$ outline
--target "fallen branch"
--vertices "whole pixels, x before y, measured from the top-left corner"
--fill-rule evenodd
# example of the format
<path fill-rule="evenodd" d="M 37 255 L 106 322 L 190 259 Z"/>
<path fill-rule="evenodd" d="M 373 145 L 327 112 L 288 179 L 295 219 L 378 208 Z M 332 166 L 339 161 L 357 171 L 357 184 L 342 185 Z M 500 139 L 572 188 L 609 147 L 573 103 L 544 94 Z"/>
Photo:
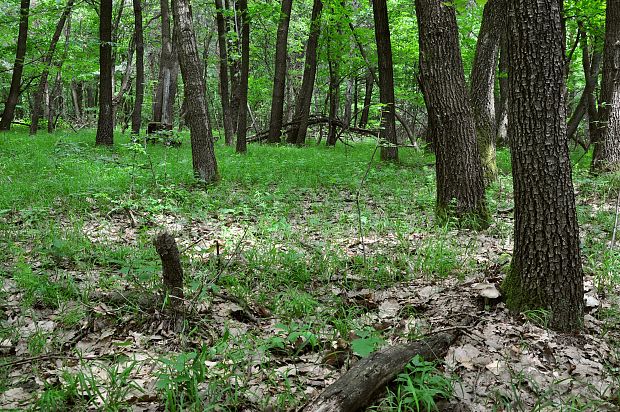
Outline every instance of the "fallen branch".
<path fill-rule="evenodd" d="M 443 358 L 451 345 L 455 342 L 461 332 L 460 328 L 439 333 L 418 341 L 403 344 L 387 348 L 359 361 L 335 382 L 324 390 L 319 396 L 304 407 L 301 411 L 306 412 L 341 412 L 358 411 L 373 401 L 382 391 L 404 368 L 415 356 L 419 355 L 427 361 L 433 361 Z"/>

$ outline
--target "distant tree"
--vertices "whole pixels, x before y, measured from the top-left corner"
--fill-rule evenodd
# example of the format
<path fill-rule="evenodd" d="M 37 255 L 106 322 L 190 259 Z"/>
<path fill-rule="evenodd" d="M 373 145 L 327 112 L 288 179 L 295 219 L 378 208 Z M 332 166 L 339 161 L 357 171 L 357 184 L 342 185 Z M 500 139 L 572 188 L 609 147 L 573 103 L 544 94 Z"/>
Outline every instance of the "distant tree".
<path fill-rule="evenodd" d="M 216 181 L 219 177 L 214 150 L 214 144 L 210 129 L 207 112 L 206 89 L 201 61 L 199 56 L 189 0 L 172 0 L 172 6 L 174 25 L 174 41 L 177 49 L 184 86 L 185 100 L 187 111 L 186 117 L 190 131 L 194 176 L 208 183 Z"/>
<path fill-rule="evenodd" d="M 478 37 L 471 75 L 471 99 L 476 129 L 477 140 L 485 182 L 488 184 L 497 178 L 496 151 L 495 145 L 496 135 L 495 102 L 495 84 L 499 53 L 501 36 L 505 26 L 504 20 L 506 8 L 505 0 L 490 0 L 485 4 L 482 20 Z"/>
<path fill-rule="evenodd" d="M 170 0 L 160 0 L 161 26 L 161 39 L 162 39 L 157 86 L 153 103 L 153 122 L 160 123 L 167 126 L 171 126 L 173 122 L 174 106 L 177 91 L 178 73 L 179 68 L 177 55 L 172 40 L 170 25 Z"/>
<path fill-rule="evenodd" d="M 367 126 L 372 98 L 372 94 L 374 82 L 372 73 L 369 70 L 365 78 L 365 93 L 363 103 L 362 114 L 361 112 L 360 120 L 358 125 L 360 128 L 364 128 Z"/>
<path fill-rule="evenodd" d="M 27 45 L 29 16 L 30 6 L 30 0 L 21 0 L 20 9 L 20 19 L 15 61 L 13 68 L 11 84 L 9 93 L 0 121 L 0 130 L 9 130 L 14 119 L 15 111 L 19 98 L 20 92 L 21 82 Z"/>
<path fill-rule="evenodd" d="M 144 43 L 142 21 L 142 7 L 141 0 L 133 0 L 134 18 L 134 30 L 136 53 L 136 93 L 132 117 L 132 134 L 139 135 L 142 122 L 142 108 L 144 96 L 145 73 L 144 72 Z"/>
<path fill-rule="evenodd" d="M 595 143 L 591 169 L 595 172 L 617 170 L 620 166 L 620 0 L 607 0 L 606 6 L 606 22 L 601 91 L 599 115 L 599 121 L 603 126 L 600 138 Z"/>
<path fill-rule="evenodd" d="M 323 4 L 321 0 L 314 0 L 313 4 L 310 27 L 306 48 L 304 69 L 301 88 L 296 102 L 292 126 L 288 133 L 287 142 L 301 145 L 305 144 L 306 139 L 311 102 L 314 86 L 317 69 L 317 51 L 321 24 L 320 20 Z"/>
<path fill-rule="evenodd" d="M 433 136 L 436 156 L 437 200 L 437 214 L 441 220 L 453 216 L 466 224 L 483 227 L 487 222 L 488 217 L 479 152 L 476 142 L 475 127 L 466 84 L 459 44 L 458 31 L 454 6 L 442 0 L 416 0 L 416 11 L 419 28 L 420 68 L 420 81 L 423 87 L 428 116 L 429 128 Z"/>
<path fill-rule="evenodd" d="M 248 13 L 247 0 L 237 0 L 241 14 L 242 25 L 241 48 L 241 56 L 239 105 L 237 135 L 236 153 L 245 153 L 247 149 L 246 135 L 247 131 L 248 95 L 249 60 L 250 36 L 250 19 Z"/>
<path fill-rule="evenodd" d="M 380 156 L 382 160 L 398 161 L 398 153 L 395 120 L 395 101 L 394 90 L 393 67 L 387 4 L 386 0 L 372 0 L 374 20 L 375 34 L 377 49 L 379 72 L 380 103 L 382 104 L 382 109 L 380 139 L 382 143 Z"/>
<path fill-rule="evenodd" d="M 583 279 L 574 193 L 567 140 L 564 71 L 564 37 L 562 31 L 561 0 L 510 0 L 508 4 L 509 102 L 508 122 L 509 140 L 511 145 L 515 203 L 514 248 L 510 271 L 503 284 L 508 307 L 516 311 L 545 308 L 551 312 L 550 327 L 562 331 L 575 331 L 583 326 Z"/>
<path fill-rule="evenodd" d="M 37 133 L 38 129 L 38 123 L 43 110 L 43 103 L 45 90 L 48 80 L 50 68 L 57 44 L 65 26 L 65 23 L 71 12 L 74 2 L 73 0 L 68 0 L 66 5 L 57 24 L 48 48 L 42 59 L 43 69 L 39 83 L 33 99 L 33 107 L 31 117 L 30 134 L 33 135 Z"/>
<path fill-rule="evenodd" d="M 282 0 L 282 5 L 277 33 L 276 44 L 275 71 L 274 75 L 270 123 L 269 129 L 268 142 L 273 143 L 279 143 L 281 140 L 281 133 L 283 118 L 284 99 L 287 64 L 287 49 L 288 33 L 292 4 L 292 0 Z"/>
<path fill-rule="evenodd" d="M 224 13 L 224 7 L 221 0 L 215 0 L 216 12 L 216 19 L 218 35 L 219 63 L 219 88 L 220 100 L 222 108 L 222 119 L 224 128 L 225 142 L 226 145 L 233 145 L 233 124 L 232 113 L 230 107 L 229 80 L 228 75 L 228 53 L 227 49 L 228 35 Z"/>
<path fill-rule="evenodd" d="M 100 0 L 99 29 L 100 49 L 99 62 L 99 113 L 96 140 L 96 145 L 113 145 L 113 128 L 114 128 L 112 103 L 113 93 L 113 83 L 112 72 L 113 68 L 112 51 L 112 0 Z"/>

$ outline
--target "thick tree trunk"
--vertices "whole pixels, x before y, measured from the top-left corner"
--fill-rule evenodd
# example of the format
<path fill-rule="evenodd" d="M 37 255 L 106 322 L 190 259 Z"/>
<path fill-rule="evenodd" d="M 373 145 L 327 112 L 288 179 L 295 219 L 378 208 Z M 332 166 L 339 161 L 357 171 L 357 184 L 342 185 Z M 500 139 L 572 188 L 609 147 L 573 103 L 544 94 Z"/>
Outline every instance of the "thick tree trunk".
<path fill-rule="evenodd" d="M 113 82 L 112 72 L 113 68 L 112 55 L 112 0 L 100 0 L 100 21 L 99 26 L 100 46 L 99 67 L 100 65 L 99 104 L 99 113 L 96 140 L 97 145 L 113 145 L 113 112 L 112 108 Z"/>
<path fill-rule="evenodd" d="M 287 45 L 288 33 L 292 4 L 292 0 L 282 0 L 282 8 L 277 32 L 274 82 L 272 96 L 269 134 L 268 143 L 279 143 L 281 140 L 281 131 L 283 120 L 283 113 L 287 58 Z"/>
<path fill-rule="evenodd" d="M 208 121 L 206 94 L 206 89 L 193 24 L 189 0 L 172 0 L 172 6 L 174 25 L 175 44 L 177 49 L 184 86 L 185 100 L 187 107 L 187 120 L 190 130 L 194 176 L 210 184 L 219 179 L 217 164 L 214 151 L 214 144 Z"/>
<path fill-rule="evenodd" d="M 372 73 L 369 71 L 366 77 L 365 82 L 365 92 L 363 106 L 358 126 L 361 128 L 365 128 L 367 126 L 369 115 L 370 107 L 372 100 L 372 95 L 373 87 L 374 83 Z"/>
<path fill-rule="evenodd" d="M 495 144 L 496 134 L 495 101 L 494 91 L 495 87 L 495 76 L 497 68 L 501 35 L 504 28 L 505 0 L 490 0 L 485 5 L 475 53 L 471 76 L 471 101 L 476 128 L 477 142 L 481 158 L 481 162 L 486 185 L 497 179 L 496 153 Z"/>
<path fill-rule="evenodd" d="M 605 38 L 601 92 L 600 123 L 603 128 L 600 139 L 595 145 L 592 162 L 592 168 L 593 172 L 614 171 L 620 169 L 620 0 L 607 0 Z"/>
<path fill-rule="evenodd" d="M 386 0 L 372 0 L 376 41 L 378 58 L 379 75 L 380 102 L 382 105 L 381 128 L 379 138 L 382 145 L 380 154 L 381 160 L 388 161 L 398 161 L 398 153 L 395 122 L 395 103 L 394 88 L 392 56 L 388 16 L 387 4 Z"/>
<path fill-rule="evenodd" d="M 250 27 L 247 6 L 247 0 L 238 0 L 239 9 L 241 14 L 242 25 L 241 48 L 241 59 L 239 105 L 237 134 L 236 153 L 243 153 L 247 152 L 247 128 L 248 100 L 248 87 L 249 67 Z"/>
<path fill-rule="evenodd" d="M 420 60 L 420 76 L 423 87 L 429 120 L 429 127 L 434 136 L 433 141 L 435 146 L 437 187 L 437 215 L 441 220 L 453 217 L 460 219 L 462 224 L 477 226 L 485 226 L 488 221 L 488 214 L 485 198 L 483 177 L 478 149 L 476 142 L 475 127 L 463 70 L 463 65 L 460 52 L 455 8 L 440 0 L 416 0 L 416 11 L 419 28 Z"/>
<path fill-rule="evenodd" d="M 580 257 L 579 236 L 566 132 L 566 117 L 564 71 L 564 47 L 560 13 L 562 0 L 511 0 L 508 5 L 509 55 L 510 66 L 509 79 L 509 138 L 511 146 L 515 204 L 514 247 L 511 269 L 503 284 L 508 306 L 513 310 L 548 309 L 551 315 L 550 327 L 563 331 L 579 330 L 583 324 L 583 276 Z"/>
<path fill-rule="evenodd" d="M 301 88 L 296 102 L 295 111 L 293 118 L 293 123 L 298 121 L 288 134 L 288 142 L 304 146 L 306 138 L 308 125 L 308 121 L 317 68 L 317 51 L 321 25 L 320 18 L 323 5 L 321 0 L 314 0 L 313 5 L 309 35 L 306 50 L 304 69 Z"/>
<path fill-rule="evenodd" d="M 144 46 L 142 16 L 142 7 L 141 0 L 133 0 L 134 17 L 135 21 L 134 27 L 136 54 L 136 93 L 132 117 L 132 134 L 139 135 L 142 122 L 142 108 L 144 96 L 144 85 L 145 81 L 144 68 Z"/>
<path fill-rule="evenodd" d="M 15 114 L 15 109 L 19 100 L 21 81 L 23 70 L 26 51 L 28 32 L 28 23 L 30 7 L 30 0 L 21 0 L 20 7 L 20 19 L 15 61 L 13 69 L 11 84 L 9 94 L 0 121 L 0 130 L 9 130 Z"/>
<path fill-rule="evenodd" d="M 223 7 L 222 0 L 215 0 L 216 10 L 216 19 L 218 35 L 219 61 L 219 91 L 222 109 L 222 118 L 224 129 L 225 141 L 226 145 L 233 145 L 233 139 L 232 114 L 230 108 L 228 69 L 228 58 L 227 45 L 228 39 L 225 20 L 223 13 Z"/>
<path fill-rule="evenodd" d="M 55 52 L 56 47 L 64 28 L 67 19 L 71 12 L 74 1 L 72 0 L 68 0 L 67 4 L 64 9 L 54 31 L 47 53 L 43 57 L 42 63 L 44 67 L 39 82 L 37 90 L 34 96 L 33 108 L 31 117 L 30 134 L 33 135 L 37 133 L 38 129 L 38 124 L 41 114 L 45 91 L 47 86 L 50 66 Z"/>
<path fill-rule="evenodd" d="M 158 83 L 153 104 L 153 122 L 160 123 L 166 126 L 172 126 L 174 119 L 174 104 L 177 91 L 179 66 L 176 51 L 171 37 L 169 4 L 171 0 L 160 0 L 161 18 L 161 29 L 162 45 L 159 68 Z"/>
<path fill-rule="evenodd" d="M 177 244 L 174 237 L 166 231 L 158 235 L 154 241 L 155 248 L 162 262 L 163 274 L 163 284 L 165 292 L 171 297 L 171 301 L 173 305 L 177 305 L 181 303 L 184 296 L 183 289 L 183 271 L 180 259 L 180 255 Z"/>

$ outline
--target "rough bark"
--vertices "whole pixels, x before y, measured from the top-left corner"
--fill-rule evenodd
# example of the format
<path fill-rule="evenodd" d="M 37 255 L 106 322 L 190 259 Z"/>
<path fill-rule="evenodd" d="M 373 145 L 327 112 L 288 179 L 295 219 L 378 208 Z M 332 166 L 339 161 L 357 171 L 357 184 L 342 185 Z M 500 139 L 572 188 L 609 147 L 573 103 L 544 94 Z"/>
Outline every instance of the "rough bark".
<path fill-rule="evenodd" d="M 219 179 L 217 164 L 214 151 L 214 145 L 208 121 L 205 83 L 194 30 L 189 0 L 172 0 L 172 6 L 174 25 L 174 39 L 178 54 L 184 86 L 187 113 L 186 117 L 190 130 L 190 137 L 192 149 L 192 158 L 194 174 L 197 178 L 209 183 L 213 182 Z"/>
<path fill-rule="evenodd" d="M 514 249 L 511 269 L 503 284 L 508 307 L 516 311 L 545 308 L 551 312 L 550 327 L 562 331 L 575 331 L 583 326 L 583 276 L 580 256 L 579 237 L 566 131 L 566 119 L 564 67 L 564 44 L 561 21 L 561 0 L 510 0 L 508 7 L 508 50 L 510 63 L 508 129 L 512 153 L 512 170 L 514 186 Z"/>
<path fill-rule="evenodd" d="M 382 106 L 381 127 L 379 138 L 382 145 L 380 153 L 381 160 L 388 161 L 398 161 L 398 153 L 395 120 L 395 103 L 394 88 L 392 56 L 387 4 L 386 0 L 372 0 L 375 31 L 375 37 L 377 48 L 379 75 L 380 102 Z"/>
<path fill-rule="evenodd" d="M 368 357 L 358 361 L 343 375 L 339 379 L 324 390 L 319 396 L 304 407 L 302 412 L 349 412 L 362 410 L 376 398 L 390 382 L 394 380 L 397 376 L 414 357 L 418 355 L 427 361 L 442 359 L 460 334 L 458 330 L 440 333 L 423 340 L 392 346 L 372 354 Z"/>
<path fill-rule="evenodd" d="M 602 127 L 600 140 L 595 144 L 592 162 L 592 171 L 597 172 L 614 171 L 620 169 L 620 0 L 607 0 L 605 39 L 603 58 L 603 69 L 601 89 L 600 122 Z"/>
<path fill-rule="evenodd" d="M 247 141 L 246 137 L 247 133 L 248 96 L 249 59 L 250 35 L 250 27 L 247 6 L 247 0 L 238 0 L 242 23 L 241 50 L 240 88 L 239 99 L 239 105 L 237 134 L 236 153 L 243 153 L 247 152 Z"/>
<path fill-rule="evenodd" d="M 72 0 L 68 0 L 66 5 L 57 24 L 47 51 L 43 57 L 42 63 L 43 65 L 43 69 L 33 101 L 33 106 L 31 118 L 30 133 L 32 135 L 36 134 L 38 130 L 38 123 L 41 115 L 45 91 L 47 85 L 50 68 L 57 44 L 63 31 L 67 19 L 71 12 L 74 1 Z"/>
<path fill-rule="evenodd" d="M 160 57 L 158 80 L 157 87 L 153 104 L 153 121 L 167 126 L 172 125 L 174 118 L 174 104 L 177 91 L 179 66 L 176 51 L 172 39 L 170 25 L 170 12 L 169 8 L 170 0 L 160 0 L 161 18 L 161 29 L 162 47 Z"/>
<path fill-rule="evenodd" d="M 460 220 L 462 224 L 474 226 L 485 226 L 488 219 L 480 157 L 476 141 L 475 127 L 466 84 L 460 51 L 456 15 L 454 7 L 441 0 L 416 0 L 416 11 L 419 28 L 420 60 L 420 79 L 423 87 L 429 120 L 429 127 L 434 136 L 433 140 L 436 155 L 437 203 L 437 216 L 441 220 L 453 217 Z"/>
<path fill-rule="evenodd" d="M 508 123 L 508 79 L 507 75 L 509 68 L 508 62 L 507 41 L 507 31 L 505 27 L 501 36 L 500 45 L 499 68 L 499 103 L 496 108 L 496 135 L 497 137 L 496 142 L 500 144 L 504 144 L 508 143 L 508 135 L 507 131 Z"/>
<path fill-rule="evenodd" d="M 495 76 L 497 68 L 501 35 L 504 28 L 505 0 L 490 0 L 485 5 L 474 58 L 471 75 L 471 90 L 470 95 L 476 129 L 477 140 L 485 182 L 487 185 L 497 179 L 496 151 L 495 147 L 496 131 L 495 106 Z"/>
<path fill-rule="evenodd" d="M 100 0 L 100 11 L 99 36 L 100 40 L 99 73 L 100 80 L 99 85 L 99 113 L 96 140 L 97 145 L 113 145 L 113 112 L 112 108 L 113 82 L 112 72 L 113 68 L 112 53 L 112 0 Z"/>
<path fill-rule="evenodd" d="M 294 115 L 292 120 L 300 122 L 289 130 L 287 139 L 289 143 L 295 143 L 299 145 L 305 144 L 312 97 L 317 68 L 317 51 L 321 25 L 320 18 L 323 5 L 321 0 L 314 0 L 313 4 L 309 34 L 306 49 L 304 69 L 301 88 L 296 102 Z"/>
<path fill-rule="evenodd" d="M 283 119 L 284 98 L 287 60 L 287 45 L 288 33 L 292 4 L 292 0 L 282 0 L 282 8 L 277 33 L 275 67 L 274 80 L 272 96 L 269 134 L 268 143 L 279 143 L 281 139 L 281 131 Z"/>
<path fill-rule="evenodd" d="M 142 120 L 142 108 L 144 96 L 144 85 L 145 81 L 144 66 L 144 41 L 143 34 L 142 11 L 142 7 L 141 0 L 133 0 L 134 18 L 134 27 L 136 54 L 136 93 L 132 117 L 132 134 L 138 135 L 140 131 Z"/>
<path fill-rule="evenodd" d="M 232 114 L 230 108 L 229 88 L 228 69 L 228 56 L 227 45 L 228 39 L 225 20 L 223 13 L 223 7 L 222 0 L 215 0 L 216 10 L 216 19 L 218 35 L 219 63 L 219 91 L 222 109 L 222 118 L 224 129 L 225 141 L 226 145 L 233 145 L 233 140 Z"/>
<path fill-rule="evenodd" d="M 21 0 L 20 7 L 20 20 L 15 60 L 13 68 L 10 90 L 0 121 L 0 130 L 9 130 L 15 114 L 15 109 L 19 99 L 21 82 L 26 51 L 28 32 L 28 28 L 30 5 L 30 0 Z"/>
<path fill-rule="evenodd" d="M 183 271 L 180 259 L 180 255 L 177 244 L 174 237 L 169 232 L 165 232 L 158 235 L 154 242 L 156 250 L 161 259 L 163 270 L 163 286 L 166 293 L 171 297 L 171 302 L 178 305 L 184 296 L 183 289 Z"/>

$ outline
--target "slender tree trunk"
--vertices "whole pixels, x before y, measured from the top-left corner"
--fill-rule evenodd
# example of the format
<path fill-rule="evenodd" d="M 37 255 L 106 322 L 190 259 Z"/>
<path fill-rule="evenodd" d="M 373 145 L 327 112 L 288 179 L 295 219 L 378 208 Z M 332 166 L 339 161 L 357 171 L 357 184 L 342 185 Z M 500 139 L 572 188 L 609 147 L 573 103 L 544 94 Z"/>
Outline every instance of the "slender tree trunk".
<path fill-rule="evenodd" d="M 420 60 L 420 76 L 428 112 L 430 132 L 434 135 L 433 141 L 435 146 L 437 187 L 437 214 L 440 220 L 455 216 L 463 225 L 484 226 L 488 223 L 488 213 L 485 198 L 483 177 L 475 133 L 475 127 L 466 84 L 460 50 L 455 8 L 441 0 L 416 0 L 416 11 L 419 28 Z"/>
<path fill-rule="evenodd" d="M 239 105 L 236 150 L 237 153 L 243 153 L 247 152 L 247 143 L 246 139 L 247 127 L 248 99 L 249 56 L 250 28 L 247 6 L 247 0 L 238 0 L 239 9 L 241 14 L 242 25 L 241 48 L 241 59 Z"/>
<path fill-rule="evenodd" d="M 508 134 L 507 130 L 508 126 L 508 72 L 509 68 L 508 61 L 507 42 L 508 44 L 506 29 L 504 28 L 501 38 L 500 43 L 499 70 L 499 104 L 496 108 L 496 141 L 502 144 L 508 143 Z"/>
<path fill-rule="evenodd" d="M 595 66 L 597 60 L 601 61 L 600 53 L 595 52 L 591 60 L 587 34 L 583 29 L 583 24 L 579 24 L 581 34 L 580 39 L 582 50 L 582 65 L 586 84 L 582 96 L 584 94 L 586 110 L 588 114 L 588 129 L 591 142 L 599 142 L 603 128 L 600 126 L 599 117 L 595 94 L 598 76 L 593 76 L 593 72 L 599 72 Z"/>
<path fill-rule="evenodd" d="M 174 119 L 174 106 L 177 90 L 179 65 L 175 48 L 172 41 L 170 25 L 170 13 L 169 8 L 170 0 L 160 0 L 161 18 L 161 29 L 162 45 L 159 68 L 158 83 L 153 104 L 153 122 L 160 123 L 165 127 L 172 126 Z"/>
<path fill-rule="evenodd" d="M 219 179 L 217 164 L 215 156 L 213 139 L 210 132 L 207 113 L 206 89 L 192 19 L 191 9 L 189 0 L 172 0 L 172 6 L 174 25 L 174 41 L 177 49 L 184 86 L 187 113 L 186 117 L 190 130 L 194 176 L 210 184 Z"/>
<path fill-rule="evenodd" d="M 614 171 L 620 169 L 620 0 L 607 0 L 605 40 L 603 62 L 603 75 L 601 89 L 600 123 L 603 128 L 600 139 L 595 144 L 592 162 L 592 172 Z"/>
<path fill-rule="evenodd" d="M 238 20 L 238 4 L 236 0 L 232 0 L 232 5 L 230 5 L 230 0 L 224 0 L 224 9 L 233 11 L 233 17 L 225 20 L 226 24 L 226 32 L 229 32 L 231 26 L 236 35 L 229 43 L 228 51 L 229 65 L 230 95 L 230 108 L 232 123 L 232 129 L 233 133 L 237 133 L 237 128 L 240 103 L 239 104 L 240 92 L 240 52 L 240 47 L 241 29 Z"/>
<path fill-rule="evenodd" d="M 281 131 L 283 119 L 283 112 L 287 58 L 287 45 L 288 33 L 292 4 L 292 0 L 282 0 L 282 8 L 277 32 L 275 68 L 271 108 L 270 123 L 268 141 L 270 143 L 279 143 L 281 139 Z"/>
<path fill-rule="evenodd" d="M 142 18 L 142 7 L 141 0 L 133 0 L 134 18 L 135 22 L 134 26 L 136 54 L 136 93 L 132 117 L 132 134 L 139 135 L 142 122 L 142 109 L 144 94 L 144 85 L 145 81 L 144 68 L 144 46 Z"/>
<path fill-rule="evenodd" d="M 382 105 L 381 129 L 379 137 L 382 145 L 380 155 L 381 159 L 385 161 L 398 161 L 398 153 L 395 120 L 395 100 L 394 91 L 393 68 L 387 5 L 386 0 L 372 0 L 373 8 L 376 41 L 378 58 L 379 75 L 380 102 Z"/>
<path fill-rule="evenodd" d="M 15 109 L 19 100 L 21 81 L 23 70 L 26 51 L 28 32 L 28 23 L 30 7 L 30 0 L 21 0 L 20 7 L 20 20 L 15 62 L 14 64 L 10 89 L 8 97 L 0 121 L 0 130 L 9 130 L 15 114 Z"/>
<path fill-rule="evenodd" d="M 495 101 L 494 91 L 495 87 L 495 76 L 497 68 L 501 35 L 505 25 L 503 19 L 506 7 L 504 0 L 490 0 L 485 5 L 475 53 L 471 76 L 471 99 L 476 129 L 477 140 L 486 185 L 497 179 L 497 173 L 495 141 L 496 136 Z"/>
<path fill-rule="evenodd" d="M 550 311 L 550 327 L 562 331 L 575 331 L 583 326 L 583 276 L 580 256 L 579 237 L 566 132 L 564 49 L 561 20 L 561 0 L 510 0 L 508 4 L 508 48 L 510 65 L 509 80 L 509 140 L 511 145 L 515 203 L 514 248 L 511 269 L 503 284 L 508 307 L 518 311 L 544 308 Z"/>
<path fill-rule="evenodd" d="M 304 68 L 301 89 L 297 98 L 293 122 L 298 122 L 293 125 L 288 135 L 288 142 L 300 145 L 305 144 L 308 126 L 308 121 L 317 68 L 317 51 L 321 25 L 320 18 L 323 5 L 321 0 L 314 0 L 313 5 L 309 35 L 307 44 Z"/>
<path fill-rule="evenodd" d="M 112 0 L 100 0 L 100 21 L 99 25 L 100 45 L 100 52 L 99 61 L 100 65 L 99 104 L 99 114 L 96 141 L 97 145 L 113 145 L 113 133 L 112 86 L 113 81 L 112 72 L 113 68 L 112 55 Z"/>
<path fill-rule="evenodd" d="M 336 123 L 338 112 L 340 96 L 339 61 L 338 57 L 334 58 L 332 53 L 328 51 L 329 81 L 329 92 L 328 96 L 329 102 L 329 109 L 328 114 L 329 118 L 328 131 L 326 141 L 326 146 L 335 146 L 337 140 Z"/>
<path fill-rule="evenodd" d="M 370 108 L 372 101 L 372 95 L 373 87 L 374 83 L 372 73 L 369 71 L 366 77 L 365 82 L 365 92 L 363 106 L 358 126 L 361 128 L 366 128 L 368 121 Z"/>
<path fill-rule="evenodd" d="M 215 0 L 216 10 L 216 17 L 218 36 L 219 60 L 219 91 L 222 109 L 222 116 L 226 145 L 233 145 L 233 139 L 232 114 L 230 110 L 229 88 L 228 69 L 228 58 L 227 45 L 228 39 L 225 20 L 223 13 L 223 7 L 222 0 Z"/>
<path fill-rule="evenodd" d="M 33 108 L 31 117 L 30 134 L 33 135 L 37 133 L 39 119 L 41 115 L 45 91 L 47 86 L 50 66 L 55 52 L 56 46 L 62 33 L 67 19 L 71 12 L 74 1 L 72 0 L 68 0 L 67 4 L 64 9 L 54 31 L 47 53 L 43 57 L 42 63 L 44 67 L 39 82 L 37 90 L 34 96 Z"/>
<path fill-rule="evenodd" d="M 81 92 L 80 87 L 81 89 L 81 84 L 72 79 L 71 84 L 71 92 L 73 105 L 76 118 L 78 121 L 82 121 L 82 113 Z"/>
<path fill-rule="evenodd" d="M 577 140 L 574 136 L 582 120 L 588 111 L 593 99 L 596 106 L 594 93 L 596 89 L 602 61 L 602 53 L 595 51 L 590 59 L 589 54 L 583 58 L 582 62 L 584 66 L 584 76 L 586 79 L 586 86 L 568 122 L 567 136 L 569 141 L 573 139 Z"/>

